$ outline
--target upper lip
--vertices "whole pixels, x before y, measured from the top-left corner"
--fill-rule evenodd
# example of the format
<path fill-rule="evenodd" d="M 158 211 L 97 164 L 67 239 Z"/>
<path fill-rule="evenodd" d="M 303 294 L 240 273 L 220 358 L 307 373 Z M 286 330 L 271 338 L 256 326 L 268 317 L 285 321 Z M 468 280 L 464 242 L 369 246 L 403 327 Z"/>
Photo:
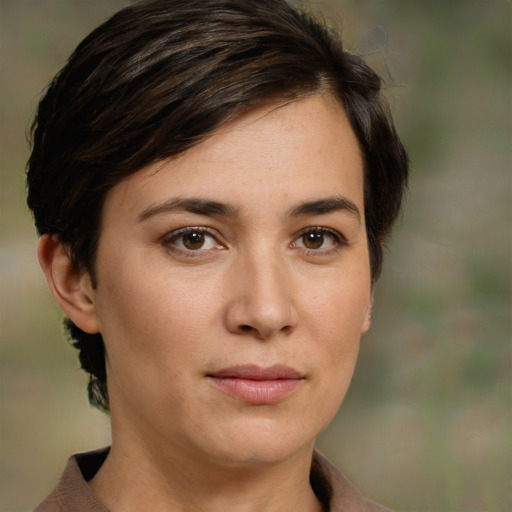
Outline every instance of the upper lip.
<path fill-rule="evenodd" d="M 220 378 L 236 378 L 252 380 L 266 380 L 289 379 L 301 379 L 305 376 L 293 368 L 283 365 L 277 364 L 269 367 L 262 367 L 255 365 L 246 365 L 234 366 L 220 370 L 210 374 L 211 377 Z"/>

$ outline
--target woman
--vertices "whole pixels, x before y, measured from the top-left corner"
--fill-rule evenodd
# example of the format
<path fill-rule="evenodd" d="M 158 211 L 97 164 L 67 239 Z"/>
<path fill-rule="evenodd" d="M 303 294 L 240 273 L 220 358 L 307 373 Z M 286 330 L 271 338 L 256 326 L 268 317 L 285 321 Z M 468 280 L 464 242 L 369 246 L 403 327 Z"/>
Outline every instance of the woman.
<path fill-rule="evenodd" d="M 35 510 L 221 510 L 254 511 L 385 510 L 362 496 L 324 457 L 314 451 L 314 440 L 334 416 L 346 393 L 355 365 L 360 337 L 370 326 L 373 287 L 381 269 L 383 244 L 397 215 L 407 177 L 407 157 L 380 94 L 380 78 L 357 57 L 344 51 L 336 36 L 312 18 L 280 0 L 148 0 L 122 10 L 83 40 L 40 102 L 33 130 L 33 149 L 28 168 L 28 199 L 40 236 L 38 255 L 53 295 L 68 318 L 67 325 L 88 374 L 90 402 L 111 415 L 112 446 L 108 449 L 72 457 L 55 491 Z"/>

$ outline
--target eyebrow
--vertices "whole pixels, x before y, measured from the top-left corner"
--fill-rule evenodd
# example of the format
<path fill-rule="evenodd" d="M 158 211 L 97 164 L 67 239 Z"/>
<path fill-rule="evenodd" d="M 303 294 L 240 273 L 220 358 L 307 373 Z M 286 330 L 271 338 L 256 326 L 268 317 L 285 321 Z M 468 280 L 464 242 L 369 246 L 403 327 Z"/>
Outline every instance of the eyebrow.
<path fill-rule="evenodd" d="M 337 211 L 344 211 L 354 216 L 360 223 L 361 219 L 361 212 L 354 202 L 347 198 L 342 196 L 337 196 L 335 197 L 327 198 L 309 202 L 303 203 L 292 209 L 289 215 L 295 217 L 305 215 L 319 215 L 326 214 Z"/>
<path fill-rule="evenodd" d="M 142 222 L 157 215 L 181 210 L 200 215 L 215 215 L 227 217 L 235 217 L 238 213 L 238 209 L 230 205 L 214 201 L 192 198 L 174 198 L 160 204 L 154 205 L 147 208 L 138 215 L 139 222 Z"/>
<path fill-rule="evenodd" d="M 158 215 L 182 210 L 196 214 L 208 216 L 214 215 L 232 218 L 237 216 L 239 212 L 238 208 L 228 204 L 215 201 L 195 198 L 173 198 L 162 203 L 148 207 L 138 215 L 138 221 L 141 222 Z M 331 213 L 337 211 L 344 211 L 356 217 L 359 222 L 361 219 L 361 214 L 359 208 L 350 199 L 340 196 L 328 198 L 302 203 L 296 207 L 291 209 L 289 213 L 289 217 L 296 217 L 306 215 L 319 215 Z"/>

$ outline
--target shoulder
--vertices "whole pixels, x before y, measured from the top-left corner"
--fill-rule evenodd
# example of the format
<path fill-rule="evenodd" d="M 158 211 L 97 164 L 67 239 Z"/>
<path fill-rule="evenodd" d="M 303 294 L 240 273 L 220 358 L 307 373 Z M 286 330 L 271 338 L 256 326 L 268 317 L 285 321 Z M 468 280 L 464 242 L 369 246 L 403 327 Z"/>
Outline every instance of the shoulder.
<path fill-rule="evenodd" d="M 319 499 L 326 505 L 326 509 L 330 512 L 346 512 L 350 511 L 367 512 L 392 512 L 391 510 L 364 497 L 358 489 L 340 472 L 336 466 L 320 453 L 315 451 L 313 458 L 311 474 L 311 483 Z"/>
<path fill-rule="evenodd" d="M 108 453 L 108 449 L 104 449 L 75 455 L 70 458 L 60 479 L 53 491 L 35 508 L 33 512 L 108 512 L 108 510 L 98 499 L 92 492 L 87 483 L 94 475 L 104 461 Z"/>

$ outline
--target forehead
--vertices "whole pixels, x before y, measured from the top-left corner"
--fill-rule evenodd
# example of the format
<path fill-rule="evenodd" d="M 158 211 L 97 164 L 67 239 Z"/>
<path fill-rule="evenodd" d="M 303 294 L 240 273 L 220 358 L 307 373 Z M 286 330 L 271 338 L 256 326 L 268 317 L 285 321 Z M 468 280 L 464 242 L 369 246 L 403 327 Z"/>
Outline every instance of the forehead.
<path fill-rule="evenodd" d="M 169 196 L 214 198 L 241 208 L 254 204 L 255 197 L 263 204 L 273 202 L 311 200 L 316 195 L 349 194 L 362 211 L 362 189 L 363 185 L 362 158 L 357 139 L 342 108 L 331 96 L 316 95 L 299 101 L 276 104 L 255 109 L 216 130 L 209 138 L 172 159 L 150 165 L 134 174 L 113 188 L 108 195 L 105 205 L 106 213 L 112 208 L 121 208 L 139 212 L 151 204 L 167 200 Z"/>

